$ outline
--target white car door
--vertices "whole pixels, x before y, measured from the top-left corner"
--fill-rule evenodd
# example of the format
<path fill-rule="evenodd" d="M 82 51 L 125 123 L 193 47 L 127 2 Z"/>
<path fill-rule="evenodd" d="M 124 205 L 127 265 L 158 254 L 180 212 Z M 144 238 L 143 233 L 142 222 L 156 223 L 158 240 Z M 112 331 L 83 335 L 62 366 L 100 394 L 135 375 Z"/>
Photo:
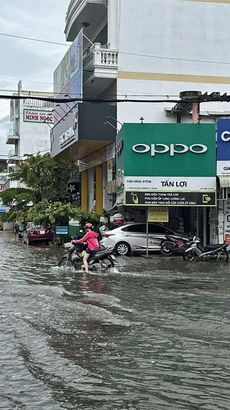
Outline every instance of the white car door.
<path fill-rule="evenodd" d="M 160 246 L 163 239 L 165 239 L 165 235 L 166 235 L 170 233 L 167 228 L 159 224 L 151 223 L 149 223 L 149 242 L 149 249 L 152 250 L 160 250 Z"/>
<path fill-rule="evenodd" d="M 132 224 L 122 229 L 124 238 L 131 246 L 132 251 L 139 251 L 143 249 L 146 249 L 147 240 L 146 239 L 146 225 L 142 223 L 138 224 L 137 222 L 136 224 Z"/>

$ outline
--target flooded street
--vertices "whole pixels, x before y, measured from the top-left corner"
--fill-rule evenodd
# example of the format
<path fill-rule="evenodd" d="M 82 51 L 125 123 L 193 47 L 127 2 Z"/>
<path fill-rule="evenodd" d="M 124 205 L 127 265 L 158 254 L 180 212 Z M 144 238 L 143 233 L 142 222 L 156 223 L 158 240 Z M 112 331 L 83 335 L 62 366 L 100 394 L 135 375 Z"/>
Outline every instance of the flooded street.
<path fill-rule="evenodd" d="M 230 263 L 186 262 L 177 257 L 168 259 L 157 256 L 146 259 L 141 257 L 119 258 L 119 269 L 106 274 L 91 274 L 87 276 L 82 273 L 57 268 L 57 262 L 63 251 L 29 247 L 14 239 L 13 234 L 0 232 L 1 259 L 0 336 L 1 359 L 0 382 L 0 409 L 53 410 L 63 409 L 134 410 L 196 410 L 230 410 Z"/>

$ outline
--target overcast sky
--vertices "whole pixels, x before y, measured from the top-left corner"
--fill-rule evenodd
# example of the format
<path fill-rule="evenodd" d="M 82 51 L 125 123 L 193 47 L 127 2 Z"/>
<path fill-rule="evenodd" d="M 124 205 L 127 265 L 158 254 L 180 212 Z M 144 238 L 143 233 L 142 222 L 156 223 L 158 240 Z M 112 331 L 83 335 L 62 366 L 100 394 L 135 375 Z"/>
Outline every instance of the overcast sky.
<path fill-rule="evenodd" d="M 22 80 L 23 89 L 43 91 L 52 91 L 53 73 L 59 63 L 69 47 L 64 46 L 37 42 L 0 35 L 0 94 L 6 93 L 5 90 L 10 94 L 17 89 L 18 82 Z M 65 43 L 64 27 L 65 25 L 65 16 L 70 0 L 27 0 L 0 0 L 1 4 L 0 15 L 0 32 L 2 33 L 35 38 L 56 42 Z M 9 120 L 9 100 L 5 101 L 0 99 L 0 154 L 7 154 L 14 147 L 5 144 L 8 130 L 13 127 Z"/>

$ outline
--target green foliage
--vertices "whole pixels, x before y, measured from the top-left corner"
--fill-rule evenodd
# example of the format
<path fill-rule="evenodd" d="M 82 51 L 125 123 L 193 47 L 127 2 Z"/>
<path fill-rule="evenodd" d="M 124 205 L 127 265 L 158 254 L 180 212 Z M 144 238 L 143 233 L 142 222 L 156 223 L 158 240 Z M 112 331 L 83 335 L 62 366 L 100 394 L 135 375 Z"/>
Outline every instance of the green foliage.
<path fill-rule="evenodd" d="M 40 203 L 36 204 L 29 210 L 27 215 L 27 219 L 34 222 L 35 224 L 48 225 L 46 224 L 57 225 L 68 225 L 69 219 L 72 218 L 78 220 L 82 212 L 80 208 L 77 208 L 70 204 L 63 204 L 62 202 L 58 202 L 50 203 L 47 199 L 43 199 Z"/>
<path fill-rule="evenodd" d="M 0 221 L 2 222 L 6 222 L 10 221 L 9 216 L 9 212 L 7 213 L 1 213 L 0 216 Z"/>
<path fill-rule="evenodd" d="M 80 224 L 83 229 L 84 227 L 87 222 L 91 223 L 96 231 L 99 229 L 100 223 L 100 215 L 98 214 L 94 211 L 87 212 L 81 211 L 81 215 L 79 219 Z"/>
<path fill-rule="evenodd" d="M 13 209 L 12 209 L 8 212 L 0 214 L 0 220 L 3 222 L 15 222 L 16 220 L 19 222 L 25 222 L 27 219 L 27 215 L 28 209 L 26 208 L 22 208 L 21 210 L 17 211 Z"/>
<path fill-rule="evenodd" d="M 75 161 L 70 159 L 68 160 L 51 158 L 49 153 L 42 156 L 39 154 L 35 156 L 29 155 L 28 154 L 26 159 L 20 162 L 18 170 L 10 175 L 10 180 L 18 180 L 24 183 L 29 188 L 33 189 L 35 196 L 35 202 L 38 203 L 45 198 L 50 201 L 58 201 L 67 202 L 69 198 L 67 191 L 67 184 L 71 178 L 77 178 L 78 174 L 78 167 Z"/>
<path fill-rule="evenodd" d="M 24 183 L 28 188 L 15 188 L 7 189 L 0 194 L 4 204 L 10 207 L 11 211 L 4 216 L 6 221 L 32 221 L 36 224 L 41 225 L 45 225 L 50 224 L 54 226 L 61 225 L 68 225 L 70 219 L 72 218 L 79 221 L 82 229 L 87 221 L 92 223 L 96 231 L 99 227 L 100 223 L 100 216 L 93 211 L 89 212 L 84 212 L 79 208 L 68 203 L 70 199 L 67 190 L 67 185 L 70 180 L 77 180 L 78 176 L 78 167 L 74 160 L 55 159 L 51 158 L 49 153 L 43 156 L 38 154 L 37 156 L 28 155 L 26 159 L 20 162 L 19 169 L 10 175 L 10 180 L 18 180 Z M 32 202 L 33 206 L 28 206 Z"/>
<path fill-rule="evenodd" d="M 64 204 L 60 202 L 56 202 L 52 203 L 44 199 L 40 203 L 36 204 L 28 211 L 27 216 L 27 220 L 33 221 L 34 223 L 43 225 L 50 224 L 54 226 L 68 225 L 70 219 L 78 220 L 82 228 L 83 228 L 86 222 L 92 223 L 96 230 L 98 229 L 100 222 L 100 216 L 93 211 L 89 212 L 83 212 L 81 208 L 78 208 L 70 204 Z"/>
<path fill-rule="evenodd" d="M 11 207 L 16 208 L 20 210 L 21 208 L 25 206 L 29 203 L 35 201 L 35 198 L 34 191 L 30 189 L 26 188 L 10 188 L 3 190 L 0 194 L 0 198 L 1 198 L 4 205 L 13 208 Z"/>

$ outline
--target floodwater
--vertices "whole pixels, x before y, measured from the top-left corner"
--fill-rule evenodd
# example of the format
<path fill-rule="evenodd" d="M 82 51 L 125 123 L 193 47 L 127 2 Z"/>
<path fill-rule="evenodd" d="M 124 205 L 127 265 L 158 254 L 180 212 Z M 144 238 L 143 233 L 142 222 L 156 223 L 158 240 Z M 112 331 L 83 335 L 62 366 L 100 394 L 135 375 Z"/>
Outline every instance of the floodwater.
<path fill-rule="evenodd" d="M 168 258 L 157 256 L 146 259 L 142 257 L 118 258 L 119 266 L 111 273 L 85 275 L 80 272 L 66 271 L 57 267 L 57 262 L 63 251 L 39 247 L 27 247 L 9 233 L 0 232 L 1 259 L 0 282 L 0 409 L 51 410 L 67 409 L 102 410 L 196 410 L 230 410 L 230 263 L 184 262 L 180 257 Z"/>

